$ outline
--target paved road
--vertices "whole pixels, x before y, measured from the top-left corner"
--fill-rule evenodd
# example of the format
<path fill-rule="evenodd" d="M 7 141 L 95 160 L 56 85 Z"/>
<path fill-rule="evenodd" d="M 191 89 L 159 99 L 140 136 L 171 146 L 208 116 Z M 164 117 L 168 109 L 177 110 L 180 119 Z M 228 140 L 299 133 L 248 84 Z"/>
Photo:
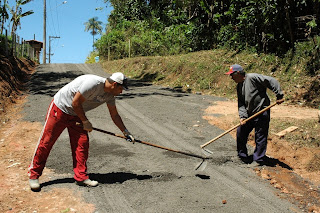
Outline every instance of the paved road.
<path fill-rule="evenodd" d="M 267 182 L 257 177 L 252 169 L 243 166 L 236 160 L 235 141 L 228 134 L 207 147 L 214 152 L 205 171 L 201 172 L 194 171 L 194 166 L 199 163 L 199 159 L 151 147 L 141 144 L 131 144 L 122 139 L 93 131 L 90 135 L 90 154 L 88 162 L 88 171 L 92 179 L 98 180 L 101 184 L 95 188 L 87 188 L 76 186 L 73 180 L 72 159 L 66 130 L 54 146 L 47 163 L 47 167 L 55 171 L 52 181 L 43 183 L 42 190 L 50 190 L 54 187 L 65 187 L 80 191 L 84 194 L 86 201 L 95 204 L 97 212 L 151 212 L 241 212 L 256 213 L 297 212 L 297 208 L 288 202 L 276 196 L 278 192 Z M 130 79 L 130 89 L 117 98 L 117 108 L 127 127 L 138 139 L 170 148 L 202 155 L 201 151 L 199 146 L 224 131 L 210 125 L 202 118 L 205 109 L 215 101 L 224 99 L 215 97 L 184 93 L 143 82 Z M 104 76 L 110 76 L 97 65 L 72 64 L 48 64 L 39 66 L 30 84 L 30 93 L 25 108 L 25 120 L 43 123 L 47 108 L 53 96 L 58 89 L 79 75 L 89 73 Z M 95 127 L 101 128 L 115 133 L 121 134 L 110 119 L 107 107 L 103 105 L 88 113 L 88 117 Z M 227 200 L 226 204 L 222 204 L 222 200 Z"/>

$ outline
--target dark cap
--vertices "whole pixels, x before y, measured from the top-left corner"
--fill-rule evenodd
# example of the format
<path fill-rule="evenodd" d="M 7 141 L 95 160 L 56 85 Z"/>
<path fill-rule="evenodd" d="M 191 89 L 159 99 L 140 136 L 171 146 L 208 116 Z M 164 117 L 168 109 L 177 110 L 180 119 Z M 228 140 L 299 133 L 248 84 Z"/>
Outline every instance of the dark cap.
<path fill-rule="evenodd" d="M 224 73 L 228 75 L 229 75 L 235 72 L 239 71 L 243 71 L 243 69 L 239 64 L 235 64 L 233 65 L 232 65 L 227 73 Z"/>

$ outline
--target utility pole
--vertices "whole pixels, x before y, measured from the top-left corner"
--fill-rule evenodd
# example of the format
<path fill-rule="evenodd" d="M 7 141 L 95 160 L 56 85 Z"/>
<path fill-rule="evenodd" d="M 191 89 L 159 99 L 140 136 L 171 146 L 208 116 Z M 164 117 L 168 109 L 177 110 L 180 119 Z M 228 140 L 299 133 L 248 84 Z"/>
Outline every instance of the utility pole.
<path fill-rule="evenodd" d="M 53 36 L 49 36 L 49 65 L 51 62 L 51 55 L 54 55 L 52 54 L 51 53 L 51 40 L 54 38 L 59 38 L 61 37 Z"/>
<path fill-rule="evenodd" d="M 46 0 L 44 0 L 44 9 L 43 24 L 43 64 L 46 64 Z M 68 1 L 64 1 L 59 5 L 57 7 L 63 4 L 66 4 L 67 2 Z M 50 57 L 50 54 L 49 55 Z"/>
<path fill-rule="evenodd" d="M 43 24 L 43 64 L 46 64 L 46 0 L 44 0 L 44 9 Z"/>

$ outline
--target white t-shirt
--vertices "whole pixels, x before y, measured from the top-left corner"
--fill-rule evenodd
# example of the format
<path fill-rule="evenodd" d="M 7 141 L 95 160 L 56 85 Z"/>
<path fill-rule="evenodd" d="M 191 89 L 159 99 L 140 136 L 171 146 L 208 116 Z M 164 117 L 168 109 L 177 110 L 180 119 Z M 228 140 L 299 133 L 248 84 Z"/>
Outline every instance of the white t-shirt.
<path fill-rule="evenodd" d="M 83 75 L 78 77 L 63 87 L 55 94 L 54 98 L 54 102 L 57 107 L 67 114 L 77 116 L 72 106 L 72 102 L 74 97 L 77 92 L 80 92 L 85 99 L 82 105 L 85 112 L 93 109 L 99 106 L 104 103 L 110 104 L 111 105 L 115 105 L 115 98 L 112 94 L 104 92 L 104 87 L 106 79 L 102 77 L 90 74 L 86 74 L 88 75 Z"/>

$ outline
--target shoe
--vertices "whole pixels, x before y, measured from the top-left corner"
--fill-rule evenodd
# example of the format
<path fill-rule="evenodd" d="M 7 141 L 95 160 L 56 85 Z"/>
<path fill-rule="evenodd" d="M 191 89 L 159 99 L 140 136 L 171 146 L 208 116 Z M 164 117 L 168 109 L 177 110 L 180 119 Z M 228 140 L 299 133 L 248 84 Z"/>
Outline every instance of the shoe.
<path fill-rule="evenodd" d="M 98 185 L 98 181 L 90 180 L 91 179 L 87 179 L 83 181 L 77 181 L 77 184 L 81 186 L 85 186 L 96 187 Z"/>
<path fill-rule="evenodd" d="M 252 157 L 239 157 L 241 161 L 245 164 L 251 164 L 253 162 Z"/>
<path fill-rule="evenodd" d="M 32 191 L 36 191 L 40 190 L 40 186 L 39 181 L 38 179 L 29 179 L 29 184 Z"/>
<path fill-rule="evenodd" d="M 250 165 L 251 168 L 260 167 L 264 165 L 263 161 L 253 161 Z"/>

